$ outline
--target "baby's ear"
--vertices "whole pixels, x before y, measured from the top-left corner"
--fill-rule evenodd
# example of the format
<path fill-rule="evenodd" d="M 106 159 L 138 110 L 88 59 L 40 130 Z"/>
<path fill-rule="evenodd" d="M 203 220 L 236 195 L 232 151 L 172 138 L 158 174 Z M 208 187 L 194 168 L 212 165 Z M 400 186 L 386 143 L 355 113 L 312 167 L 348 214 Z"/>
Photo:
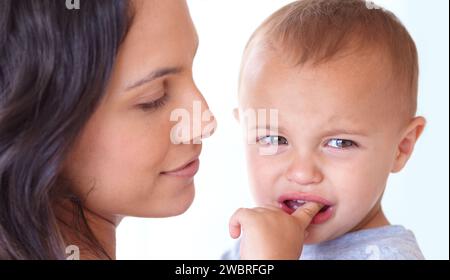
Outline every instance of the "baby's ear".
<path fill-rule="evenodd" d="M 233 111 L 233 115 L 235 119 L 235 120 L 239 122 L 240 121 L 239 110 L 238 108 L 234 108 Z"/>
<path fill-rule="evenodd" d="M 415 145 L 418 139 L 421 135 L 425 127 L 426 123 L 425 118 L 421 117 L 415 117 L 412 121 L 408 126 L 404 133 L 400 142 L 397 148 L 397 153 L 393 167 L 391 172 L 395 173 L 401 171 L 406 164 L 412 153 Z"/>

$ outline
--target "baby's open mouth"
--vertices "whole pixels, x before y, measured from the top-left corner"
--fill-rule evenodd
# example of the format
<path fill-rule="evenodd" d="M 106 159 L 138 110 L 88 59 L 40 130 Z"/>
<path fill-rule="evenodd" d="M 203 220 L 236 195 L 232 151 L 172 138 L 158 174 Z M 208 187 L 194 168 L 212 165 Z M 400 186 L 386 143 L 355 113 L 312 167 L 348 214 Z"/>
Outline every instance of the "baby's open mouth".
<path fill-rule="evenodd" d="M 278 202 L 281 208 L 285 212 L 290 215 L 294 213 L 298 209 L 305 205 L 306 203 L 310 202 L 314 202 L 323 205 L 321 209 L 313 218 L 310 223 L 315 225 L 322 224 L 329 220 L 333 217 L 336 210 L 335 204 L 327 200 L 320 196 L 308 193 L 292 192 L 283 195 L 279 197 Z"/>
<path fill-rule="evenodd" d="M 309 201 L 303 200 L 284 200 L 283 203 L 284 204 L 293 212 L 297 210 L 297 209 L 301 207 Z M 328 210 L 330 206 L 331 205 L 324 205 L 319 212 L 320 213 L 322 213 Z"/>

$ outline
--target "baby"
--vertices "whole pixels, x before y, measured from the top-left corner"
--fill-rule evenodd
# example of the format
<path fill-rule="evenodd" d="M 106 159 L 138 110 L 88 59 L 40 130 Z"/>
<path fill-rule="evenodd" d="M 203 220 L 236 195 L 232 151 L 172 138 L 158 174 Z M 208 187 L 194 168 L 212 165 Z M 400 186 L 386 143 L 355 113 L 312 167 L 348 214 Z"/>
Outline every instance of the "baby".
<path fill-rule="evenodd" d="M 253 209 L 238 209 L 230 220 L 230 233 L 233 238 L 241 238 L 236 247 L 223 256 L 227 259 L 424 259 L 412 232 L 399 225 L 391 225 L 382 210 L 381 202 L 389 174 L 401 171 L 412 154 L 416 142 L 425 127 L 425 118 L 416 116 L 418 60 L 415 44 L 406 29 L 392 13 L 361 0 L 304 0 L 295 2 L 277 11 L 260 26 L 251 38 L 244 53 L 239 86 L 239 110 L 235 110 L 235 115 L 244 127 L 251 190 L 258 207 Z"/>

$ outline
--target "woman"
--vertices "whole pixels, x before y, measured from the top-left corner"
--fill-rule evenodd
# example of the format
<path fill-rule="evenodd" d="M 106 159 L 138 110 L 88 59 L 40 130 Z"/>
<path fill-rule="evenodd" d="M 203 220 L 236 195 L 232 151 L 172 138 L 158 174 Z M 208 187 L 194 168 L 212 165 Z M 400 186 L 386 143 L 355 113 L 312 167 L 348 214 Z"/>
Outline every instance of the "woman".
<path fill-rule="evenodd" d="M 190 206 L 194 196 L 193 177 L 198 168 L 201 145 L 199 140 L 211 134 L 215 127 L 215 119 L 195 115 L 182 130 L 191 132 L 190 126 L 197 124 L 201 127 L 175 141 L 173 129 L 181 127 L 173 121 L 172 113 L 180 110 L 191 113 L 195 104 L 200 104 L 203 111 L 208 112 L 208 106 L 195 85 L 192 75 L 192 65 L 198 43 L 196 33 L 185 1 L 132 0 L 80 1 L 80 9 L 69 9 L 65 1 L 53 0 L 32 1 L 20 0 L 1 0 L 0 5 L 0 259 L 66 259 L 65 248 L 72 244 L 80 249 L 82 259 L 115 259 L 115 230 L 123 216 L 152 217 L 166 217 L 181 214 Z"/>

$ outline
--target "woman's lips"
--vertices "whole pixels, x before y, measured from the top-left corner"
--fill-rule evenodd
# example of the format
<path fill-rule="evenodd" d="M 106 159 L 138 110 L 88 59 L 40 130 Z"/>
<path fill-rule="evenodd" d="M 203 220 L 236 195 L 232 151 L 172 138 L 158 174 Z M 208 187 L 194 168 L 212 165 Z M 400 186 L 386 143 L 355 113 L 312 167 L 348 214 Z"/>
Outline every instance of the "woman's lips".
<path fill-rule="evenodd" d="M 291 214 L 296 211 L 287 205 L 293 204 L 291 203 L 286 203 L 289 201 L 294 201 L 315 202 L 324 205 L 321 211 L 315 215 L 310 224 L 321 224 L 327 221 L 333 216 L 335 208 L 333 204 L 329 201 L 319 196 L 314 195 L 306 193 L 290 193 L 280 196 L 278 201 L 282 210 L 289 214 Z"/>
<path fill-rule="evenodd" d="M 196 158 L 183 166 L 174 170 L 165 172 L 162 172 L 163 175 L 167 175 L 176 177 L 191 178 L 195 176 L 199 169 L 200 162 L 198 158 Z"/>

